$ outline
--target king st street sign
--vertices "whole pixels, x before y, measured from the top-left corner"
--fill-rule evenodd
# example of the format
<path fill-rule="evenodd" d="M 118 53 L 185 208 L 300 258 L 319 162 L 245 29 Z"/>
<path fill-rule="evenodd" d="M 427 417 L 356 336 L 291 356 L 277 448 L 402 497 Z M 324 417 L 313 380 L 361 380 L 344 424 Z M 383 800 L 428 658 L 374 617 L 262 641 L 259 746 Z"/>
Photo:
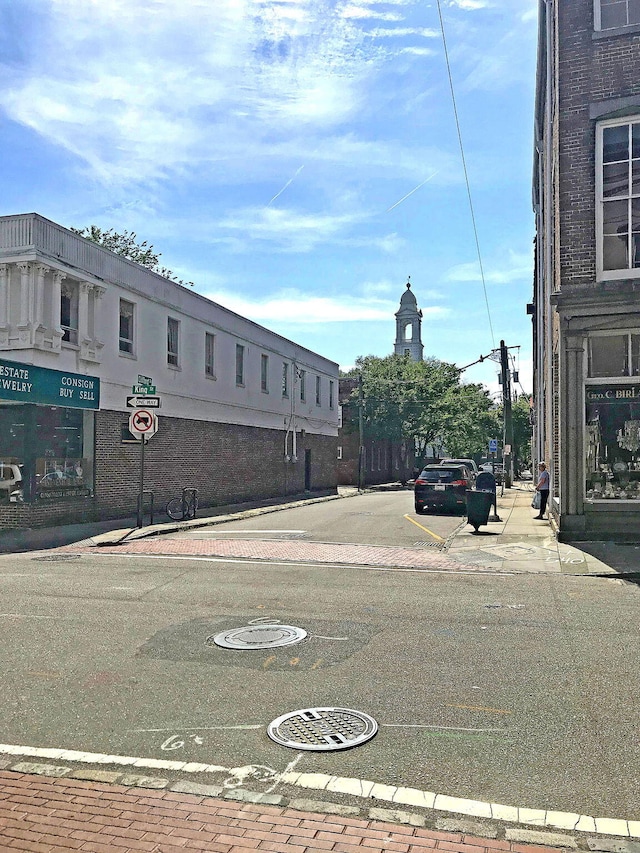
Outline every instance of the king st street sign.
<path fill-rule="evenodd" d="M 95 377 L 66 372 L 0 359 L 0 400 L 4 400 L 87 409 L 98 409 L 100 402 L 100 379 Z"/>

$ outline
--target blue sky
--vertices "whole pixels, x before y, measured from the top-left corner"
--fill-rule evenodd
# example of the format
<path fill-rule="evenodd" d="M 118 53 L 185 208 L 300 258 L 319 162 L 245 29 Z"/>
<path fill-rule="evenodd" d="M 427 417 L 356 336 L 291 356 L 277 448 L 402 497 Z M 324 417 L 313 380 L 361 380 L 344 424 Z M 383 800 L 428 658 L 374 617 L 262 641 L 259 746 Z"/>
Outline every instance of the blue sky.
<path fill-rule="evenodd" d="M 485 275 L 487 306 L 480 274 L 446 67 L 437 3 L 423 0 L 22 0 L 0 4 L 0 213 L 37 212 L 67 227 L 94 224 L 134 231 L 162 253 L 162 262 L 208 297 L 350 368 L 358 355 L 386 355 L 393 350 L 396 312 L 408 274 L 423 314 L 424 353 L 465 366 L 500 343 L 519 346 L 520 379 L 525 391 L 531 391 L 531 324 L 524 307 L 531 298 L 533 220 L 530 198 L 537 0 L 440 0 Z M 466 371 L 466 378 L 496 388 L 497 365 L 484 363 Z"/>

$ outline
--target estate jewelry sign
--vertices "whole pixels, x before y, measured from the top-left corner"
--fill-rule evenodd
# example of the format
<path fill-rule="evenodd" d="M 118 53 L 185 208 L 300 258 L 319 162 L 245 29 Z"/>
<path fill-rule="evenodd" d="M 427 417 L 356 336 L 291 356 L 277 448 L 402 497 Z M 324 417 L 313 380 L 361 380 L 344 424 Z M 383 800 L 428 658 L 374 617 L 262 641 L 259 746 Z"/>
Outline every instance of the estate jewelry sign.
<path fill-rule="evenodd" d="M 100 378 L 61 371 L 0 359 L 0 400 L 6 400 L 87 409 L 98 409 L 100 401 Z"/>

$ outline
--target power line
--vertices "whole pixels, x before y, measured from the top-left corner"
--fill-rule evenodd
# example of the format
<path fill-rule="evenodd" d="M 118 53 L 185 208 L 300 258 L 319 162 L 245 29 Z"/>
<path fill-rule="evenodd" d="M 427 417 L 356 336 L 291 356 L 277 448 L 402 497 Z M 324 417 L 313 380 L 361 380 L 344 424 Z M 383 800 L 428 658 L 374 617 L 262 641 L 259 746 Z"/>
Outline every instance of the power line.
<path fill-rule="evenodd" d="M 452 77 L 440 0 L 437 0 L 437 6 L 440 23 L 445 58 L 451 93 L 452 102 L 460 150 L 463 169 L 467 191 L 472 223 L 482 282 L 491 336 L 492 344 L 495 348 L 495 341 L 484 272 L 475 217 L 465 156 Z"/>

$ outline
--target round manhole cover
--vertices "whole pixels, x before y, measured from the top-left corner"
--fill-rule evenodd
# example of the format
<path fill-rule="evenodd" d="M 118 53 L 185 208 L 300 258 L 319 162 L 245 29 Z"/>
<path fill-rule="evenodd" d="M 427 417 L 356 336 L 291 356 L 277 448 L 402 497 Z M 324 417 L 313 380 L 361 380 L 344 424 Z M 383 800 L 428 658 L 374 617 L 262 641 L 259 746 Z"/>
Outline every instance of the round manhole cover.
<path fill-rule="evenodd" d="M 351 748 L 364 743 L 373 738 L 379 728 L 376 721 L 365 713 L 349 709 L 330 707 L 318 707 L 291 712 L 281 716 L 268 725 L 267 735 L 277 743 L 287 747 L 304 750 L 327 751 Z"/>
<path fill-rule="evenodd" d="M 299 627 L 277 624 L 261 624 L 246 626 L 227 630 L 207 638 L 206 645 L 215 645 L 225 648 L 239 650 L 272 648 L 291 645 L 299 642 L 307 637 L 307 632 Z"/>

